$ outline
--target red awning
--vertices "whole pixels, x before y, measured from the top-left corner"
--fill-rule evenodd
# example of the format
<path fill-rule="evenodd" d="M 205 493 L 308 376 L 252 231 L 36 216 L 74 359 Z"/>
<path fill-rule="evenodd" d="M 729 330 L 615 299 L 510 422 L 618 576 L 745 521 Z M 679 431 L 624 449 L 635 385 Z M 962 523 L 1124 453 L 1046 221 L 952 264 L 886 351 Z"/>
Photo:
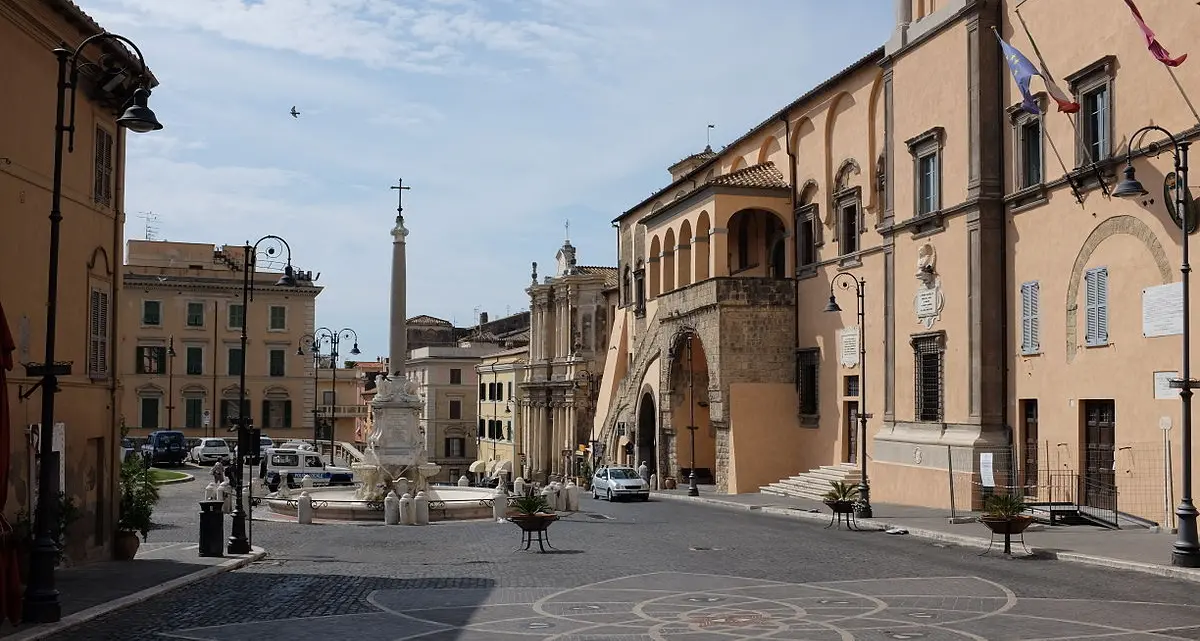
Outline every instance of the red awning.
<path fill-rule="evenodd" d="M 16 348 L 3 308 L 0 303 L 0 538 L 4 543 L 0 548 L 0 606 L 2 615 L 15 625 L 20 622 L 22 607 L 22 596 L 17 555 L 13 529 L 3 514 L 7 500 L 9 481 L 8 477 L 11 458 L 11 447 L 9 405 L 6 375 L 14 366 L 13 353 Z"/>

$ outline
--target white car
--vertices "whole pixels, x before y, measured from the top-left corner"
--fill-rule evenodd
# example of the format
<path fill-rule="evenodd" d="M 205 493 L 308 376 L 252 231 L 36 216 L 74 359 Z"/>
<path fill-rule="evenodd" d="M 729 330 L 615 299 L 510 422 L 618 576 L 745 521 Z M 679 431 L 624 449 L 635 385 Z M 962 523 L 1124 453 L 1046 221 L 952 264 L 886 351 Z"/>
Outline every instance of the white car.
<path fill-rule="evenodd" d="M 293 449 L 311 451 L 316 451 L 312 444 L 306 441 L 290 440 L 280 446 L 281 449 Z"/>
<path fill-rule="evenodd" d="M 649 498 L 649 487 L 633 467 L 604 467 L 597 470 L 592 480 L 592 498 L 597 499 L 602 495 L 609 501 L 619 498 L 633 497 L 646 502 Z"/>
<path fill-rule="evenodd" d="M 220 438 L 202 438 L 197 446 L 192 448 L 189 455 L 190 459 L 199 464 L 212 464 L 219 461 L 231 459 L 232 453 L 226 441 Z"/>
<path fill-rule="evenodd" d="M 290 478 L 289 487 L 299 487 L 304 475 L 312 478 L 314 486 L 339 485 L 354 485 L 353 470 L 325 464 L 319 455 L 309 450 L 275 448 L 267 455 L 265 481 L 273 491 Z"/>

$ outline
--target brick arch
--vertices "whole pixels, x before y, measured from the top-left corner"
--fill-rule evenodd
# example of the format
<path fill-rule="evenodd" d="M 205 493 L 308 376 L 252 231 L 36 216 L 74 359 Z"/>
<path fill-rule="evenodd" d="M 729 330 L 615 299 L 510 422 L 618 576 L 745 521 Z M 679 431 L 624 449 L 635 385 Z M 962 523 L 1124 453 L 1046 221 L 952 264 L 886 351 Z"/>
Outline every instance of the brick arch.
<path fill-rule="evenodd" d="M 677 242 L 676 235 L 674 228 L 668 228 L 664 236 L 662 247 L 662 259 L 660 260 L 661 286 L 660 291 L 665 294 L 676 289 L 675 265 L 676 249 Z"/>
<path fill-rule="evenodd" d="M 1107 219 L 1098 224 L 1082 245 L 1072 268 L 1066 299 L 1066 356 L 1069 364 L 1077 355 L 1078 341 L 1077 303 L 1079 286 L 1085 269 L 1096 248 L 1107 239 L 1119 234 L 1132 235 L 1143 243 L 1153 259 L 1160 273 L 1162 284 L 1172 283 L 1172 271 L 1164 250 L 1155 233 L 1143 222 L 1134 216 L 1126 215 L 1118 215 Z"/>

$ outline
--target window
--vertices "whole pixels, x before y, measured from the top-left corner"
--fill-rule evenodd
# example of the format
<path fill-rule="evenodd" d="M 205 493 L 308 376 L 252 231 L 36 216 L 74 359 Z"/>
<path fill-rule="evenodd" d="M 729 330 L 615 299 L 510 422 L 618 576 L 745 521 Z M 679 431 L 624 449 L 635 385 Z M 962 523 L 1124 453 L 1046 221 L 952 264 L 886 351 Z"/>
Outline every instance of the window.
<path fill-rule="evenodd" d="M 513 440 L 512 421 L 507 421 L 506 426 L 506 440 L 511 441 Z"/>
<path fill-rule="evenodd" d="M 637 268 L 634 273 L 635 307 L 635 316 L 639 317 L 644 316 L 645 312 L 646 293 L 645 280 L 645 270 L 643 261 L 639 259 Z"/>
<path fill-rule="evenodd" d="M 490 440 L 494 440 L 495 438 L 496 421 L 492 419 L 488 419 L 486 422 L 486 438 Z"/>
<path fill-rule="evenodd" d="M 462 418 L 461 413 L 461 400 L 449 400 L 449 418 L 453 420 L 457 420 Z"/>
<path fill-rule="evenodd" d="M 486 384 L 482 382 L 479 385 L 479 400 L 486 400 Z"/>
<path fill-rule="evenodd" d="M 227 428 L 232 428 L 236 426 L 239 417 L 245 416 L 247 419 L 251 419 L 250 404 L 250 399 L 246 399 L 240 412 L 239 407 L 238 399 L 223 399 L 220 408 L 221 413 L 220 420 L 220 425 Z"/>
<path fill-rule="evenodd" d="M 100 127 L 96 127 L 95 140 L 94 189 L 94 202 L 106 206 L 112 206 L 113 196 L 114 154 L 114 142 L 112 134 Z"/>
<path fill-rule="evenodd" d="M 507 396 L 511 401 L 513 397 L 513 381 L 512 383 L 511 381 L 507 383 Z"/>
<path fill-rule="evenodd" d="M 322 392 L 322 405 L 329 406 L 335 405 L 335 392 L 332 390 L 327 390 Z"/>
<path fill-rule="evenodd" d="M 1096 267 L 1087 270 L 1085 274 L 1085 341 L 1087 346 L 1102 346 L 1108 344 L 1108 302 L 1107 267 Z"/>
<path fill-rule="evenodd" d="M 199 346 L 186 346 L 186 375 L 203 375 L 203 348 Z"/>
<path fill-rule="evenodd" d="M 1067 77 L 1072 92 L 1076 97 L 1081 106 L 1078 116 L 1077 124 L 1076 167 L 1083 167 L 1108 159 L 1112 152 L 1112 112 L 1113 77 L 1115 65 L 1115 56 L 1106 57 Z"/>
<path fill-rule="evenodd" d="M 860 394 L 860 389 L 859 376 L 855 375 L 848 375 L 844 377 L 844 396 L 849 397 L 858 397 Z"/>
<path fill-rule="evenodd" d="M 856 200 L 843 204 L 839 209 L 839 242 L 842 255 L 853 254 L 859 250 L 859 209 Z"/>
<path fill-rule="evenodd" d="M 799 350 L 797 354 L 797 380 L 799 388 L 799 397 L 800 414 L 804 417 L 816 417 L 819 413 L 818 390 L 820 350 L 814 348 Z"/>
<path fill-rule="evenodd" d="M 140 346 L 136 348 L 136 373 L 141 374 L 165 374 L 166 348 L 161 346 Z"/>
<path fill-rule="evenodd" d="M 203 302 L 187 302 L 187 316 L 186 323 L 188 327 L 204 327 L 205 305 Z"/>
<path fill-rule="evenodd" d="M 915 416 L 917 421 L 931 422 L 943 420 L 943 379 L 944 361 L 943 334 L 940 332 L 932 334 L 915 335 L 912 340 L 914 351 L 914 378 Z"/>
<path fill-rule="evenodd" d="M 1027 488 L 1036 488 L 1037 484 L 1039 466 L 1038 403 L 1037 399 L 1025 399 L 1020 401 L 1023 432 L 1024 483 Z"/>
<path fill-rule="evenodd" d="M 914 171 L 916 182 L 914 193 L 915 198 L 914 207 L 917 216 L 926 215 L 939 211 L 941 207 L 940 196 L 940 153 L 945 131 L 940 127 L 935 127 L 905 142 L 914 160 Z"/>
<path fill-rule="evenodd" d="M 228 305 L 227 312 L 227 326 L 231 329 L 240 329 L 244 319 L 244 307 L 242 304 L 232 303 Z"/>
<path fill-rule="evenodd" d="M 455 385 L 462 385 L 462 370 L 457 368 L 453 368 L 455 369 L 450 369 L 449 374 L 450 384 Z"/>
<path fill-rule="evenodd" d="M 1026 188 L 1041 184 L 1043 180 L 1043 172 L 1042 125 L 1040 116 L 1029 115 L 1022 119 L 1017 126 L 1017 158 L 1020 181 L 1019 188 Z"/>
<path fill-rule="evenodd" d="M 228 375 L 233 376 L 241 375 L 243 368 L 242 358 L 243 356 L 241 348 L 230 348 L 227 350 L 228 356 L 228 365 L 227 369 Z"/>
<path fill-rule="evenodd" d="M 629 305 L 632 300 L 632 269 L 627 263 L 623 270 L 621 300 L 623 306 Z"/>
<path fill-rule="evenodd" d="M 494 401 L 495 399 L 495 382 L 491 383 L 487 383 L 487 396 L 485 400 Z"/>
<path fill-rule="evenodd" d="M 269 329 L 275 331 L 286 330 L 287 308 L 284 306 L 270 306 L 269 311 Z"/>
<path fill-rule="evenodd" d="M 282 429 L 291 427 L 291 401 L 287 399 L 266 399 L 264 403 L 263 411 L 264 415 L 263 427 L 267 428 Z"/>
<path fill-rule="evenodd" d="M 496 389 L 496 401 L 501 402 L 504 400 L 504 384 L 499 382 L 495 383 Z"/>
<path fill-rule="evenodd" d="M 1039 282 L 1031 281 L 1022 284 L 1020 289 L 1021 303 L 1021 354 L 1037 354 L 1040 350 L 1039 342 L 1040 338 Z"/>
<path fill-rule="evenodd" d="M 486 421 L 482 418 L 478 418 L 478 438 L 482 439 L 485 435 L 486 427 Z"/>
<path fill-rule="evenodd" d="M 108 351 L 109 343 L 109 291 L 93 287 L 90 294 L 89 316 L 88 374 L 94 378 L 107 378 L 109 371 Z"/>
<path fill-rule="evenodd" d="M 144 300 L 142 307 L 142 325 L 147 326 L 160 326 L 162 323 L 161 308 L 161 302 L 156 300 Z"/>
<path fill-rule="evenodd" d="M 445 456 L 449 458 L 461 458 L 465 456 L 465 439 L 460 437 L 451 437 L 445 439 Z"/>
<path fill-rule="evenodd" d="M 271 349 L 269 352 L 269 375 L 273 377 L 281 377 L 286 376 L 286 350 L 278 349 Z"/>
<path fill-rule="evenodd" d="M 185 397 L 184 401 L 185 419 L 184 428 L 197 429 L 203 427 L 204 397 Z"/>
<path fill-rule="evenodd" d="M 817 232 L 816 209 L 815 205 L 810 205 L 796 211 L 797 247 L 798 264 L 802 267 L 813 265 L 817 260 Z"/>
<path fill-rule="evenodd" d="M 160 402 L 162 400 L 158 397 L 141 397 L 140 404 L 141 427 L 144 429 L 157 429 L 159 426 Z"/>

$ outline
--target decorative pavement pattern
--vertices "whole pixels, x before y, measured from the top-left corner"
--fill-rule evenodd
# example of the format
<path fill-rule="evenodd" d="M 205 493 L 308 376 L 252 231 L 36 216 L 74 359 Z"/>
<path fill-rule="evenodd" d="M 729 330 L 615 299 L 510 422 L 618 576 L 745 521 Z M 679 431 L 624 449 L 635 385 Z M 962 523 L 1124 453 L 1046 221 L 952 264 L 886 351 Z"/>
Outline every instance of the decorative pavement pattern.
<path fill-rule="evenodd" d="M 567 589 L 500 588 L 484 589 L 379 590 L 367 600 L 380 611 L 374 613 L 280 620 L 187 629 L 159 635 L 168 638 L 202 641 L 257 641 L 271 637 L 298 641 L 360 638 L 375 641 L 529 641 L 543 639 L 558 641 L 695 640 L 761 639 L 823 641 L 934 641 L 1000 639 L 1039 641 L 1074 639 L 1128 641 L 1200 638 L 1200 607 L 1158 603 L 1034 598 L 1019 598 L 1008 587 L 977 577 L 875 579 L 799 584 L 727 576 L 665 572 L 618 578 Z"/>

